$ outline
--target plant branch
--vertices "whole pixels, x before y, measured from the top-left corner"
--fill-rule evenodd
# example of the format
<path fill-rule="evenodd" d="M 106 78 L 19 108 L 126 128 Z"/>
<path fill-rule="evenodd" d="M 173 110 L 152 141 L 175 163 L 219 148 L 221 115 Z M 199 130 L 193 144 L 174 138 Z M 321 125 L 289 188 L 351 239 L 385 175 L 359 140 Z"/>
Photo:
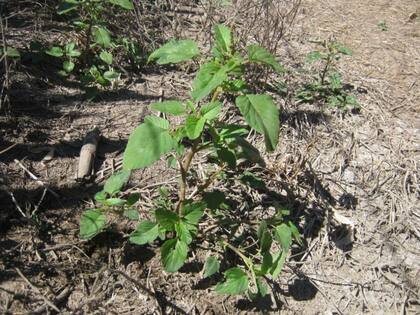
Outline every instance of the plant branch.
<path fill-rule="evenodd" d="M 253 265 L 251 259 L 244 255 L 240 249 L 234 246 L 223 240 L 222 239 L 222 244 L 226 247 L 227 247 L 237 254 L 244 262 L 247 268 L 251 274 L 252 280 L 256 288 L 258 288 L 256 278 L 255 272 L 253 268 Z"/>

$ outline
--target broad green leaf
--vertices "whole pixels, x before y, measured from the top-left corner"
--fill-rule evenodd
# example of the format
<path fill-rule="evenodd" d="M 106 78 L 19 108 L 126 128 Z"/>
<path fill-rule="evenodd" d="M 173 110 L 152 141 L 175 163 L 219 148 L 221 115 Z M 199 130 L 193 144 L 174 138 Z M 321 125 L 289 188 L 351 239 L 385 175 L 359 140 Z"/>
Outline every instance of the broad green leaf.
<path fill-rule="evenodd" d="M 106 199 L 107 195 L 105 191 L 104 192 L 103 190 L 95 194 L 94 199 L 97 201 L 102 202 Z"/>
<path fill-rule="evenodd" d="M 163 113 L 170 114 L 175 116 L 182 115 L 186 113 L 186 111 L 185 107 L 181 102 L 173 100 L 168 100 L 170 101 L 165 101 L 157 103 L 152 104 L 151 107 L 152 109 Z"/>
<path fill-rule="evenodd" d="M 110 178 L 109 177 L 105 183 L 104 188 L 105 192 L 112 196 L 116 193 L 121 191 L 121 190 L 128 181 L 130 176 L 130 171 L 126 170 L 123 170 L 113 174 Z"/>
<path fill-rule="evenodd" d="M 195 203 L 186 203 L 183 208 L 184 218 L 186 220 L 190 223 L 194 225 L 197 225 L 202 217 L 204 213 L 204 210 L 206 206 L 206 202 L 197 202 Z"/>
<path fill-rule="evenodd" d="M 91 209 L 84 212 L 81 217 L 80 222 L 80 239 L 90 239 L 100 233 L 104 228 L 106 224 L 106 217 L 103 212 L 97 209 Z"/>
<path fill-rule="evenodd" d="M 52 48 L 44 52 L 47 54 L 54 57 L 62 57 L 64 54 L 64 52 L 62 48 L 58 47 L 52 47 Z"/>
<path fill-rule="evenodd" d="M 134 205 L 139 199 L 140 198 L 140 194 L 138 193 L 132 193 L 134 194 L 130 194 L 127 198 L 127 205 L 130 206 Z"/>
<path fill-rule="evenodd" d="M 63 69 L 68 73 L 72 72 L 75 66 L 75 64 L 71 61 L 70 61 L 67 60 L 63 62 Z"/>
<path fill-rule="evenodd" d="M 225 162 L 228 166 L 229 168 L 234 169 L 236 168 L 236 157 L 233 151 L 227 148 L 221 146 L 216 149 L 216 151 L 217 155 L 220 160 L 220 161 Z"/>
<path fill-rule="evenodd" d="M 257 286 L 258 294 L 262 297 L 266 296 L 268 292 L 268 288 L 267 284 L 263 282 L 263 278 L 262 277 L 258 277 L 256 280 Z"/>
<path fill-rule="evenodd" d="M 257 45 L 251 45 L 247 47 L 248 55 L 248 60 L 252 62 L 259 63 L 261 63 L 269 66 L 274 70 L 277 72 L 285 72 L 285 70 L 275 59 L 275 58 L 269 51 L 262 47 Z"/>
<path fill-rule="evenodd" d="M 233 268 L 229 269 L 224 273 L 226 279 L 225 282 L 218 284 L 215 289 L 216 292 L 222 294 L 240 294 L 244 292 L 248 289 L 248 274 L 238 267 Z"/>
<path fill-rule="evenodd" d="M 226 26 L 219 24 L 214 27 L 215 37 L 215 46 L 213 50 L 213 54 L 214 53 L 216 57 L 227 56 L 231 55 L 232 49 L 232 37 L 231 30 Z"/>
<path fill-rule="evenodd" d="M 193 140 L 199 137 L 203 131 L 206 120 L 204 117 L 197 118 L 197 117 L 191 115 L 187 117 L 185 125 L 185 129 L 188 137 L 192 140 Z"/>
<path fill-rule="evenodd" d="M 188 249 L 187 244 L 179 240 L 175 239 L 172 239 L 165 241 L 161 248 L 161 256 L 164 267 L 167 272 L 175 272 L 179 270 L 183 266 L 188 254 Z"/>
<path fill-rule="evenodd" d="M 257 235 L 259 240 L 261 253 L 264 253 L 270 250 L 272 242 L 272 238 L 271 234 L 267 228 L 267 224 L 266 221 L 262 220 L 258 230 Z"/>
<path fill-rule="evenodd" d="M 157 127 L 164 129 L 169 129 L 170 126 L 169 121 L 163 118 L 156 116 L 147 116 L 143 119 L 145 123 L 149 123 L 154 125 Z"/>
<path fill-rule="evenodd" d="M 335 90 L 339 90 L 342 89 L 343 85 L 342 86 L 342 81 L 340 73 L 336 72 L 332 72 L 329 76 L 329 81 L 331 88 Z"/>
<path fill-rule="evenodd" d="M 105 62 L 106 64 L 111 65 L 113 60 L 113 58 L 112 54 L 106 51 L 102 51 L 99 56 L 101 60 Z"/>
<path fill-rule="evenodd" d="M 226 66 L 221 66 L 213 62 L 209 62 L 211 63 L 206 63 L 201 66 L 192 84 L 192 91 L 191 96 L 197 101 L 199 101 L 207 96 L 216 88 L 224 82 L 227 78 L 227 74 L 230 69 Z"/>
<path fill-rule="evenodd" d="M 147 220 L 139 223 L 135 231 L 134 231 L 130 234 L 129 241 L 132 243 L 139 245 L 143 245 L 153 241 L 158 237 L 159 233 L 159 227 L 157 223 L 155 222 L 147 221 Z"/>
<path fill-rule="evenodd" d="M 120 198 L 109 198 L 104 201 L 103 200 L 104 205 L 111 206 L 121 206 L 125 204 L 126 202 L 126 201 Z"/>
<path fill-rule="evenodd" d="M 209 256 L 206 260 L 204 267 L 204 278 L 205 278 L 209 277 L 218 272 L 220 268 L 220 264 L 217 258 L 213 256 Z"/>
<path fill-rule="evenodd" d="M 111 3 L 119 6 L 125 9 L 130 10 L 134 9 L 134 6 L 131 0 L 107 0 Z"/>
<path fill-rule="evenodd" d="M 175 212 L 163 209 L 157 209 L 155 212 L 155 216 L 157 221 L 159 225 L 166 229 L 168 231 L 174 231 L 175 229 L 175 224 L 179 221 L 179 217 Z"/>
<path fill-rule="evenodd" d="M 288 251 L 291 245 L 292 241 L 292 234 L 290 229 L 288 225 L 284 223 L 283 223 L 275 227 L 275 235 L 276 239 L 279 243 L 284 251 Z"/>
<path fill-rule="evenodd" d="M 312 63 L 322 59 L 323 58 L 323 54 L 322 54 L 318 51 L 311 51 L 307 56 L 305 60 L 308 63 Z"/>
<path fill-rule="evenodd" d="M 8 57 L 13 58 L 20 58 L 20 56 L 21 56 L 19 51 L 15 48 L 11 47 L 7 47 L 6 52 L 5 52 Z"/>
<path fill-rule="evenodd" d="M 164 154 L 172 150 L 175 146 L 175 142 L 167 130 L 159 127 L 151 123 L 146 122 L 137 127 L 134 132 L 130 135 L 127 146 L 124 153 L 123 162 L 123 168 L 127 170 L 143 168 L 152 164 L 160 158 Z"/>
<path fill-rule="evenodd" d="M 153 52 L 148 58 L 148 62 L 155 60 L 159 64 L 165 64 L 176 63 L 184 61 L 190 60 L 199 55 L 199 50 L 197 45 L 195 41 L 189 40 L 171 40 Z"/>
<path fill-rule="evenodd" d="M 265 252 L 263 255 L 263 259 L 261 267 L 261 271 L 262 275 L 264 275 L 268 273 L 271 269 L 273 264 L 273 258 L 270 252 Z"/>
<path fill-rule="evenodd" d="M 279 132 L 279 111 L 273 102 L 271 97 L 268 95 L 244 95 L 236 98 L 236 104 L 244 117 L 248 124 L 258 132 L 264 135 L 265 139 L 266 149 L 269 151 L 273 151 L 278 142 Z"/>
<path fill-rule="evenodd" d="M 180 221 L 175 224 L 175 229 L 177 236 L 180 240 L 188 245 L 191 244 L 192 240 L 192 235 L 189 229 L 187 224 L 182 221 Z"/>
<path fill-rule="evenodd" d="M 246 136 L 249 132 L 250 131 L 242 126 L 236 125 L 226 125 L 220 129 L 219 134 L 222 140 L 223 139 L 228 139 L 245 136 L 245 134 Z"/>
<path fill-rule="evenodd" d="M 125 211 L 124 209 L 123 215 L 129 219 L 132 220 L 137 220 L 135 221 L 139 220 L 139 215 L 138 211 L 137 211 L 134 209 L 126 209 Z"/>
<path fill-rule="evenodd" d="M 214 119 L 217 118 L 221 110 L 221 103 L 217 101 L 216 101 L 214 102 L 213 102 L 203 105 L 200 110 L 201 115 L 207 120 L 209 120 L 209 121 Z"/>
<path fill-rule="evenodd" d="M 275 280 L 281 272 L 285 262 L 287 255 L 288 251 L 284 251 L 284 250 L 275 255 L 273 258 L 273 264 L 271 269 L 270 272 L 273 278 L 273 280 Z"/>
<path fill-rule="evenodd" d="M 106 28 L 102 27 L 96 27 L 94 31 L 94 40 L 97 44 L 106 48 L 110 46 L 111 44 L 111 38 L 110 33 Z"/>
<path fill-rule="evenodd" d="M 104 72 L 103 76 L 106 80 L 111 81 L 118 79 L 120 75 L 121 74 L 113 70 L 109 70 Z"/>
<path fill-rule="evenodd" d="M 298 244 L 302 245 L 302 239 L 298 229 L 297 228 L 290 220 L 288 223 L 291 233 L 294 238 L 298 243 Z"/>

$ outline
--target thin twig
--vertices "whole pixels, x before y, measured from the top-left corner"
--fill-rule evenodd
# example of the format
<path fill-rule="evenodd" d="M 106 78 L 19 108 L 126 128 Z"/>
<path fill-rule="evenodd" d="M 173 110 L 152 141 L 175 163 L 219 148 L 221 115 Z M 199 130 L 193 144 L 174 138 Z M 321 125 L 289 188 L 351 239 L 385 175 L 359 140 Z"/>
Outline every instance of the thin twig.
<path fill-rule="evenodd" d="M 50 189 L 48 185 L 43 182 L 36 176 L 25 167 L 19 160 L 15 159 L 14 158 L 14 162 L 18 164 L 31 178 L 41 185 L 51 193 L 54 197 L 59 198 L 59 196 L 57 193 Z"/>
<path fill-rule="evenodd" d="M 40 290 L 29 281 L 23 274 L 20 270 L 19 268 L 15 268 L 15 269 L 18 274 L 31 288 L 33 290 L 43 299 L 45 303 L 53 309 L 58 312 L 60 312 L 60 309 L 56 306 L 48 299 L 42 294 Z"/>

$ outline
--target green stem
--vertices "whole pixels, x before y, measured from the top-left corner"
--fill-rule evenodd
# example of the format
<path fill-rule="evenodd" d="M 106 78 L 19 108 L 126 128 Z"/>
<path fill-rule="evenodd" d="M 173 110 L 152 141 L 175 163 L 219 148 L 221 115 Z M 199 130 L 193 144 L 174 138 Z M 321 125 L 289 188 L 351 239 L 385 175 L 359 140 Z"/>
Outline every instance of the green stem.
<path fill-rule="evenodd" d="M 224 246 L 227 247 L 237 254 L 244 262 L 247 268 L 251 274 L 252 280 L 255 286 L 255 288 L 258 288 L 257 283 L 255 272 L 253 268 L 253 264 L 250 258 L 249 258 L 243 254 L 241 250 L 223 240 L 221 241 Z"/>

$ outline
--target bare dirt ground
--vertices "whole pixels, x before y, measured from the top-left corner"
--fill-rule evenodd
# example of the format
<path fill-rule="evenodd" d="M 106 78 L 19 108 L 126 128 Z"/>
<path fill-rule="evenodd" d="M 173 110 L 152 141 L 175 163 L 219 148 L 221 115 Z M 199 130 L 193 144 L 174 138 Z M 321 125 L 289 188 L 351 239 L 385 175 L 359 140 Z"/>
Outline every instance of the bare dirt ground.
<path fill-rule="evenodd" d="M 301 65 L 307 53 L 317 47 L 314 42 L 334 37 L 353 51 L 353 56 L 342 60 L 339 67 L 346 81 L 354 85 L 361 108 L 359 112 L 344 114 L 314 105 L 298 105 L 289 98 L 277 100 L 282 109 L 281 143 L 276 152 L 265 156 L 268 171 L 262 175 L 268 186 L 284 197 L 296 215 L 306 243 L 304 248 L 296 248 L 279 280 L 272 284 L 270 297 L 252 303 L 241 297 L 219 296 L 211 290 L 211 282 L 202 281 L 200 273 L 204 259 L 199 249 L 192 251 L 186 267 L 176 274 L 167 274 L 162 270 L 157 248 L 130 245 L 124 236 L 134 227 L 123 223 L 115 232 L 106 233 L 89 242 L 78 240 L 78 220 L 83 209 L 92 204 L 92 196 L 107 177 L 118 167 L 129 134 L 148 112 L 147 105 L 161 98 L 163 87 L 166 97 L 186 97 L 192 75 L 164 70 L 141 75 L 121 91 L 104 95 L 97 102 L 83 103 L 78 89 L 53 85 L 24 68 L 13 92 L 18 103 L 17 118 L 0 120 L 0 310 L 7 314 L 54 312 L 45 300 L 49 300 L 64 314 L 227 314 L 273 313 L 278 314 L 418 314 L 420 310 L 420 210 L 419 206 L 420 120 L 420 6 L 419 1 L 303 0 L 292 28 L 278 47 L 279 59 L 292 70 Z M 102 131 L 95 182 L 86 186 L 74 181 L 78 154 L 85 134 L 95 125 Z M 137 172 L 132 183 L 143 195 L 143 202 L 155 198 L 154 185 L 173 184 L 173 174 L 168 174 L 163 166 L 158 165 L 151 171 Z M 55 197 L 29 176 L 16 161 L 22 164 L 60 196 Z M 50 162 L 42 159 L 52 147 L 56 153 Z M 199 37 L 204 28 L 184 31 Z M 377 24 L 384 20 L 389 30 L 383 32 Z M 17 27 L 15 40 L 26 34 Z M 145 211 L 139 203 L 140 214 Z"/>

